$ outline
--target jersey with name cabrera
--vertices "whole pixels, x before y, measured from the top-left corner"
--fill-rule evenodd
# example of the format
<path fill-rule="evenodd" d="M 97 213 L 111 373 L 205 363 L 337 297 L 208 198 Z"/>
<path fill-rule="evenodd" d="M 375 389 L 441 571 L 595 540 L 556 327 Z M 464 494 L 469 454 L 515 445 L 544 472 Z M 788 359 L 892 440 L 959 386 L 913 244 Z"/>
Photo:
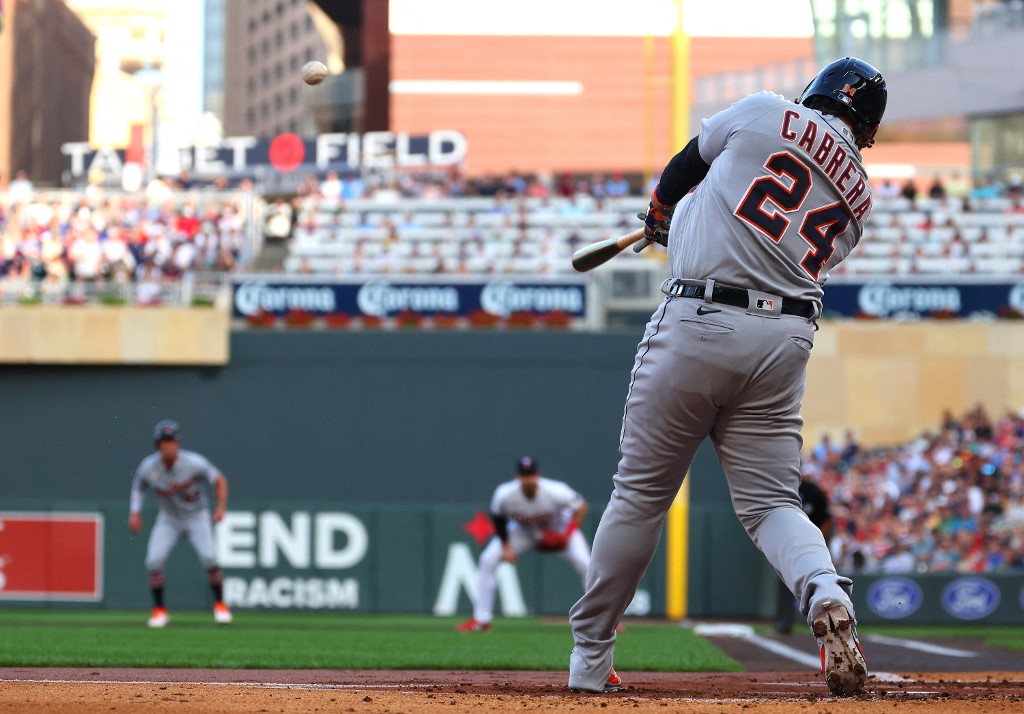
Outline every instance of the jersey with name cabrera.
<path fill-rule="evenodd" d="M 773 92 L 758 92 L 703 121 L 698 138 L 699 155 L 711 167 L 704 180 L 678 204 L 670 226 L 669 252 L 673 277 L 685 279 L 714 279 L 721 284 L 751 288 L 793 299 L 820 301 L 828 274 L 858 244 L 873 197 L 853 133 L 841 119 L 789 101 Z"/>
<path fill-rule="evenodd" d="M 151 490 L 158 496 L 160 510 L 170 516 L 186 517 L 208 510 L 208 499 L 202 483 L 213 484 L 220 471 L 203 456 L 192 451 L 180 450 L 171 469 L 166 468 L 159 452 L 155 452 L 144 458 L 136 470 L 132 487 L 132 511 L 138 512 L 141 508 L 146 489 Z"/>
<path fill-rule="evenodd" d="M 568 525 L 574 512 L 584 503 L 583 497 L 567 484 L 556 480 L 539 477 L 537 485 L 537 489 L 532 499 L 527 498 L 523 492 L 519 480 L 515 479 L 501 484 L 495 489 L 490 508 L 492 514 L 510 519 L 509 530 L 518 528 L 537 533 L 544 529 L 560 530 Z"/>

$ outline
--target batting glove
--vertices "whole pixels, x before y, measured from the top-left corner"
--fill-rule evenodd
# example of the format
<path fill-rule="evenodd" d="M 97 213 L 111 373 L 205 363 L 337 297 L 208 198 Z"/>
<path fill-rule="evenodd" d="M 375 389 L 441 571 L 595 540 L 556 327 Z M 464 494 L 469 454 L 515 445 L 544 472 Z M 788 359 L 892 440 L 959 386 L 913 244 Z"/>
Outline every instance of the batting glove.
<path fill-rule="evenodd" d="M 643 220 L 645 224 L 645 238 L 650 241 L 655 242 L 667 247 L 670 223 L 675 207 L 662 203 L 658 196 L 657 186 L 652 193 L 647 213 L 638 213 L 637 217 Z"/>

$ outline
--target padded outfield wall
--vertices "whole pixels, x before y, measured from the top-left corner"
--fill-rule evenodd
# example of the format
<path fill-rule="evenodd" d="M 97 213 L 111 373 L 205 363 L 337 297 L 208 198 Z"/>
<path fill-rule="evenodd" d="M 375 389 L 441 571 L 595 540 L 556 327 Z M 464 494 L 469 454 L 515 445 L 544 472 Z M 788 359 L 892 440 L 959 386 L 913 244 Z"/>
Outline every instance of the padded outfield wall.
<path fill-rule="evenodd" d="M 610 493 L 622 410 L 638 334 L 600 335 L 565 332 L 316 332 L 244 331 L 231 334 L 231 362 L 223 367 L 7 366 L 0 373 L 5 409 L 0 410 L 0 430 L 6 444 L 0 519 L 8 518 L 0 543 L 19 556 L 5 565 L 7 597 L 0 588 L 0 604 L 41 603 L 11 595 L 32 590 L 31 580 L 17 584 L 15 561 L 48 562 L 48 571 L 77 573 L 66 589 L 87 592 L 77 600 L 58 597 L 57 604 L 79 601 L 106 608 L 147 607 L 148 597 L 142 565 L 145 537 L 131 537 L 125 525 L 132 471 L 150 450 L 153 424 L 169 417 L 182 423 L 183 447 L 203 453 L 228 476 L 232 492 L 227 527 L 218 534 L 230 591 L 254 607 L 296 607 L 296 588 L 317 588 L 338 607 L 374 611 L 469 611 L 465 586 L 481 545 L 471 526 L 499 482 L 513 477 L 515 461 L 525 453 L 537 458 L 545 475 L 572 483 L 592 503 L 586 531 L 592 533 Z M 519 569 L 523 603 L 515 607 L 515 590 L 506 578 L 512 611 L 563 613 L 580 591 L 577 575 L 553 558 L 529 557 Z M 25 540 L 44 541 L 65 527 L 12 516 L 55 513 L 81 515 L 96 526 L 78 542 L 103 539 L 89 566 L 67 566 L 82 555 L 40 545 L 26 552 Z M 208 594 L 189 545 L 181 544 L 169 568 L 169 596 L 185 606 L 202 606 Z M 653 614 L 664 610 L 661 558 L 653 569 L 644 611 Z M 367 544 L 359 558 L 352 542 L 365 537 Z M 147 532 L 154 516 L 151 503 L 145 512 Z"/>
<path fill-rule="evenodd" d="M 73 606 L 146 609 L 149 601 L 142 565 L 146 538 L 129 535 L 125 522 L 132 471 L 151 446 L 152 425 L 164 417 L 182 423 L 183 445 L 206 455 L 229 477 L 232 495 L 228 518 L 217 534 L 231 598 L 237 607 L 468 613 L 472 571 L 483 537 L 478 529 L 495 485 L 512 477 L 515 460 L 525 452 L 537 457 L 545 474 L 572 483 L 593 505 L 585 530 L 591 536 L 611 489 L 622 409 L 639 332 L 600 334 L 565 332 L 233 332 L 228 365 L 222 367 L 6 366 L 0 370 L 0 430 L 5 444 L 0 484 L 0 606 Z M 705 443 L 692 467 L 687 612 L 694 617 L 765 617 L 774 609 L 775 577 L 735 519 L 714 453 Z M 855 599 L 862 619 L 1024 621 L 1024 579 L 1015 575 L 996 578 L 859 578 Z M 575 573 L 555 559 L 529 556 L 514 576 L 504 574 L 498 612 L 563 614 L 580 590 Z M 209 595 L 190 547 L 181 545 L 168 568 L 168 596 L 180 607 L 205 607 Z M 632 612 L 654 616 L 665 612 L 665 548 L 660 550 Z"/>

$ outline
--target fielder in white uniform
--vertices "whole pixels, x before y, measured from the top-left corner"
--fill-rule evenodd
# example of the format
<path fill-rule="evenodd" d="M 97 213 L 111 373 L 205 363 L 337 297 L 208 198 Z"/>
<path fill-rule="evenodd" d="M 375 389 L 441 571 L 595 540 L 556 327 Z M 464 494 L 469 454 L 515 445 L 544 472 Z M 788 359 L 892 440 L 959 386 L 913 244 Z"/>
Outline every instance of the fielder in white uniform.
<path fill-rule="evenodd" d="M 473 617 L 455 628 L 463 632 L 483 632 L 491 629 L 496 588 L 496 570 L 503 561 L 515 565 L 521 554 L 529 550 L 557 553 L 572 565 L 581 578 L 586 578 L 590 557 L 589 545 L 579 529 L 588 511 L 588 505 L 581 495 L 565 483 L 543 477 L 535 460 L 530 457 L 522 457 L 517 464 L 517 478 L 499 485 L 492 498 L 490 510 L 496 533 L 482 553 L 479 560 L 476 598 Z"/>
<path fill-rule="evenodd" d="M 214 597 L 214 618 L 218 624 L 227 624 L 233 619 L 230 610 L 223 600 L 223 573 L 218 563 L 214 544 L 212 524 L 221 521 L 226 511 L 228 491 L 227 478 L 201 454 L 179 449 L 179 427 L 174 421 L 165 420 L 158 423 L 154 430 L 154 440 L 157 450 L 142 460 L 135 472 L 131 492 L 128 524 L 131 531 L 137 533 L 143 528 L 141 512 L 147 490 L 152 490 L 158 498 L 159 512 L 149 538 L 145 565 L 155 606 L 148 621 L 149 627 L 162 628 L 169 622 L 169 614 L 164 604 L 164 567 L 178 541 L 183 537 L 188 537 L 205 571 Z M 204 485 L 213 487 L 217 503 L 211 517 Z"/>
<path fill-rule="evenodd" d="M 667 244 L 672 277 L 662 286 L 666 299 L 652 316 L 635 358 L 620 434 L 620 456 L 611 499 L 596 533 L 585 593 L 569 612 L 575 645 L 570 658 L 569 688 L 593 692 L 613 691 L 621 686 L 613 666 L 614 630 L 656 550 L 664 518 L 703 439 L 710 437 L 720 459 L 736 513 L 745 529 L 795 596 L 820 648 L 824 679 L 834 695 L 850 695 L 862 692 L 868 671 L 856 634 L 850 580 L 837 574 L 821 531 L 810 522 L 800 502 L 801 400 L 825 283 L 831 271 L 859 241 L 873 198 L 860 151 L 872 145 L 887 102 L 886 82 L 876 68 L 861 60 L 846 57 L 823 68 L 795 102 L 769 92 L 754 94 L 702 122 L 701 132 L 667 164 L 644 217 L 648 240 Z"/>

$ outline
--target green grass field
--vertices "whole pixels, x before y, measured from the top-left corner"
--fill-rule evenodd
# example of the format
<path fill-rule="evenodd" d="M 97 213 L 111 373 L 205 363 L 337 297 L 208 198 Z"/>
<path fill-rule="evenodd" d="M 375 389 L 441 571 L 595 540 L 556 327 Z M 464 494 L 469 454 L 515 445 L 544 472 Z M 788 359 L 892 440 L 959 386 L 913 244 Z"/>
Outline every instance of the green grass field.
<path fill-rule="evenodd" d="M 368 669 L 476 669 L 565 670 L 572 643 L 567 622 L 547 618 L 498 619 L 490 633 L 458 633 L 452 629 L 461 619 L 420 616 L 238 612 L 231 626 L 216 626 L 208 612 L 174 612 L 171 623 L 164 631 L 145 628 L 145 612 L 0 610 L 0 666 L 41 666 Z M 616 646 L 616 666 L 633 671 L 742 671 L 742 666 L 684 627 L 667 622 L 629 621 Z M 920 639 L 980 638 L 990 645 L 1024 650 L 1024 626 L 861 626 L 861 633 Z M 766 635 L 771 629 L 758 627 Z"/>
<path fill-rule="evenodd" d="M 167 629 L 154 631 L 145 627 L 145 613 L 74 611 L 0 611 L 0 666 L 189 667 L 229 668 L 406 669 L 493 669 L 566 670 L 572 642 L 567 623 L 533 618 L 497 619 L 489 633 L 459 633 L 452 630 L 459 619 L 422 616 L 379 616 L 235 612 L 235 622 L 228 626 L 215 626 L 209 613 L 175 612 Z M 743 667 L 686 628 L 670 623 L 630 623 L 616 645 L 616 665 L 635 671 L 741 671 Z"/>

